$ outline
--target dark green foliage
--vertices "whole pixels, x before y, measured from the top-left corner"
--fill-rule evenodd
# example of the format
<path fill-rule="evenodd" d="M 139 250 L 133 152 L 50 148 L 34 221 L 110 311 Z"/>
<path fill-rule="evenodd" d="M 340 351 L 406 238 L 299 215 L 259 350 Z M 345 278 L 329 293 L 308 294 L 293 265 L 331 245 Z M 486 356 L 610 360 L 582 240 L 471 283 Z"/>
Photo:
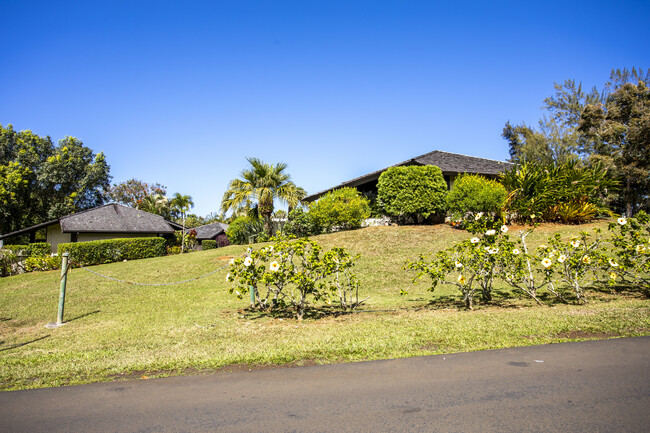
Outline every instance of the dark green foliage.
<path fill-rule="evenodd" d="M 617 182 L 611 179 L 606 169 L 600 164 L 585 166 L 577 162 L 573 161 L 561 165 L 553 164 L 545 165 L 532 162 L 527 162 L 506 172 L 501 175 L 501 181 L 509 192 L 506 205 L 506 209 L 510 218 L 520 221 L 529 221 L 533 215 L 537 220 L 552 221 L 561 221 L 567 223 L 579 223 L 591 220 L 598 215 L 609 212 L 604 203 L 604 197 L 617 186 Z"/>
<path fill-rule="evenodd" d="M 205 239 L 207 240 L 203 240 L 201 243 L 203 250 L 216 249 L 217 247 L 217 241 L 215 240 Z"/>
<path fill-rule="evenodd" d="M 289 213 L 288 221 L 284 226 L 282 231 L 286 234 L 301 238 L 319 234 L 320 230 L 318 224 L 314 219 L 310 212 L 306 212 L 301 208 L 296 208 Z"/>
<path fill-rule="evenodd" d="M 507 194 L 505 187 L 497 181 L 487 179 L 482 176 L 476 175 L 465 174 L 456 179 L 447 197 L 447 205 L 453 219 L 460 220 L 481 213 L 497 216 L 501 214 Z"/>
<path fill-rule="evenodd" d="M 7 233 L 52 219 L 103 204 L 105 191 L 109 188 L 109 167 L 102 152 L 95 154 L 79 140 L 73 137 L 66 137 L 55 145 L 49 137 L 40 137 L 29 131 L 15 132 L 10 124 L 6 129 L 0 125 L 0 233 Z"/>
<path fill-rule="evenodd" d="M 310 206 L 309 213 L 314 222 L 319 228 L 321 232 L 330 232 L 335 228 L 345 230 L 355 229 L 361 227 L 362 222 L 370 216 L 370 209 L 368 200 L 364 197 L 354 188 L 341 188 L 330 192 L 323 196 L 315 203 Z"/>
<path fill-rule="evenodd" d="M 231 222 L 226 232 L 228 239 L 231 244 L 245 244 L 249 243 L 262 242 L 268 240 L 264 227 L 264 223 L 258 218 L 250 216 L 240 216 Z"/>
<path fill-rule="evenodd" d="M 125 238 L 73 243 L 62 243 L 58 245 L 58 255 L 61 256 L 64 252 L 68 252 L 72 261 L 82 265 L 93 265 L 109 263 L 126 260 L 134 260 L 138 259 L 162 256 L 166 254 L 165 239 L 158 237 L 145 237 L 141 238 Z"/>
<path fill-rule="evenodd" d="M 381 174 L 378 183 L 378 196 L 387 214 L 405 220 L 414 220 L 425 219 L 433 215 L 444 215 L 446 208 L 447 185 L 440 169 L 435 166 L 406 166 L 404 167 L 392 167 Z"/>

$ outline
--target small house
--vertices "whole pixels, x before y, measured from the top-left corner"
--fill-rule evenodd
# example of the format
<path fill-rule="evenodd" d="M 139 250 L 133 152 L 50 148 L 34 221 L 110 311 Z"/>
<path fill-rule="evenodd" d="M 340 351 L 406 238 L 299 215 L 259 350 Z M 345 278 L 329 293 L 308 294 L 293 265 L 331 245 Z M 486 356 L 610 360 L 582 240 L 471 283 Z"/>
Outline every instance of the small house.
<path fill-rule="evenodd" d="M 46 229 L 46 241 L 51 244 L 53 253 L 57 251 L 57 247 L 60 243 L 93 241 L 119 238 L 142 237 L 153 237 L 173 234 L 175 230 L 182 230 L 182 225 L 166 220 L 161 216 L 121 205 L 112 203 L 66 216 L 39 224 L 17 231 L 0 235 L 0 247 L 4 240 L 16 236 L 29 234 L 32 242 L 34 241 L 36 232 L 42 229 Z"/>

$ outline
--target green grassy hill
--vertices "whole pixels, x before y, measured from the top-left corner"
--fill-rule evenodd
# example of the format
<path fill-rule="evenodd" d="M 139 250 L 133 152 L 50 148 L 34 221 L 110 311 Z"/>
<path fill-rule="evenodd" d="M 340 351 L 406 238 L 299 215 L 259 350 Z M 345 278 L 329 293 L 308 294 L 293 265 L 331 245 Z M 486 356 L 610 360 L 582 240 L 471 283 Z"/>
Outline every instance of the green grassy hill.
<path fill-rule="evenodd" d="M 220 371 L 288 364 L 299 365 L 400 357 L 549 343 L 576 339 L 650 335 L 650 301 L 632 293 L 613 295 L 603 292 L 589 292 L 591 302 L 586 306 L 558 305 L 539 307 L 499 286 L 494 303 L 471 312 L 463 311 L 454 288 L 427 292 L 427 280 L 412 285 L 412 272 L 402 270 L 405 261 L 468 237 L 465 232 L 441 226 L 375 227 L 314 237 L 325 249 L 340 245 L 360 257 L 356 270 L 362 284 L 361 295 L 370 297 L 359 312 L 341 315 L 331 314 L 299 322 L 287 317 L 265 315 L 245 310 L 248 303 L 229 294 L 224 270 L 187 284 L 151 287 L 125 284 L 102 278 L 79 268 L 69 272 L 64 326 L 52 330 L 44 327 L 56 318 L 60 275 L 58 271 L 27 274 L 0 279 L 0 390 L 19 389 L 178 374 Z M 244 246 L 232 246 L 209 251 L 91 267 L 93 271 L 118 279 L 146 283 L 172 282 L 202 275 L 227 264 L 230 258 L 242 254 Z M 606 224 L 599 223 L 583 226 L 542 226 L 530 237 L 533 244 L 543 242 L 549 234 L 559 231 L 568 234 Z M 399 296 L 400 289 L 407 289 L 408 296 Z"/>

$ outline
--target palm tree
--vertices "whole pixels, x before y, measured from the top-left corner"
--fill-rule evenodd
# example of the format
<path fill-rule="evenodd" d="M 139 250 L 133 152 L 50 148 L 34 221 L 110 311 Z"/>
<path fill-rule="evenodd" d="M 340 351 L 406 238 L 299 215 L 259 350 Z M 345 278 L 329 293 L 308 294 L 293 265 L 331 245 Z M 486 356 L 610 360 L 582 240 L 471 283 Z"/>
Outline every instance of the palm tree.
<path fill-rule="evenodd" d="M 152 194 L 150 195 L 146 195 L 143 200 L 139 202 L 136 208 L 147 212 L 162 216 L 163 218 L 168 219 L 170 216 L 170 202 L 167 197 L 161 194 Z"/>
<path fill-rule="evenodd" d="M 256 158 L 246 158 L 251 167 L 242 171 L 240 179 L 233 179 L 230 183 L 228 189 L 224 194 L 221 205 L 221 209 L 224 213 L 231 210 L 235 213 L 239 213 L 243 211 L 255 213 L 263 217 L 266 232 L 271 235 L 271 225 L 270 218 L 274 208 L 274 202 L 276 198 L 283 202 L 288 204 L 290 209 L 296 206 L 306 195 L 305 190 L 295 185 L 290 179 L 290 175 L 284 172 L 287 167 L 285 163 L 267 164 Z"/>
<path fill-rule="evenodd" d="M 183 229 L 182 234 L 182 240 L 181 253 L 185 252 L 184 251 L 185 237 L 185 220 L 187 211 L 194 206 L 191 196 L 187 195 L 182 195 L 178 192 L 174 194 L 174 195 L 171 201 L 171 207 L 181 213 L 182 221 L 182 225 Z"/>

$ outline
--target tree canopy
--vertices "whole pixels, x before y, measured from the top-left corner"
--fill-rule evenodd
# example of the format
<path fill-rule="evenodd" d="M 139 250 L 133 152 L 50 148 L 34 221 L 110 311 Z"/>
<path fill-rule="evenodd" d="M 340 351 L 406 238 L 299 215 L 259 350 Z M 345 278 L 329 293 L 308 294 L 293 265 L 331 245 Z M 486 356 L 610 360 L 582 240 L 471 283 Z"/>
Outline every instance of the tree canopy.
<path fill-rule="evenodd" d="M 16 132 L 10 124 L 6 128 L 0 125 L 0 233 L 8 233 L 25 227 L 103 204 L 110 185 L 110 168 L 102 152 L 96 154 L 79 139 L 72 137 L 66 137 L 54 145 L 50 137 L 41 137 L 27 130 Z"/>
<path fill-rule="evenodd" d="M 581 84 L 569 79 L 561 84 L 555 83 L 555 94 L 544 100 L 545 114 L 536 129 L 525 124 L 513 125 L 507 121 L 502 136 L 507 141 L 512 162 L 519 163 L 527 160 L 547 164 L 552 163 L 563 164 L 570 161 L 578 161 L 587 165 L 601 163 L 622 186 L 620 193 L 611 203 L 615 210 L 630 216 L 639 209 L 650 209 L 649 196 L 650 180 L 650 94 L 648 87 L 650 80 L 650 69 L 612 70 L 609 80 L 600 92 L 595 88 L 588 92 L 583 91 Z"/>

